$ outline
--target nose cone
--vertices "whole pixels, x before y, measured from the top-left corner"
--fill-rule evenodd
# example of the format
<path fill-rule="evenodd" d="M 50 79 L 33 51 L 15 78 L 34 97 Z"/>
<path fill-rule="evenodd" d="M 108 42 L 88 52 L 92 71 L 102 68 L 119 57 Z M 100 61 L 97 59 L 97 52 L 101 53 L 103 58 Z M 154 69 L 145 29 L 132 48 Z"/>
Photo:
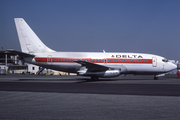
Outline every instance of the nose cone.
<path fill-rule="evenodd" d="M 177 65 L 173 64 L 175 63 L 168 62 L 167 65 L 166 69 L 167 71 L 171 71 L 175 69 L 177 69 Z"/>

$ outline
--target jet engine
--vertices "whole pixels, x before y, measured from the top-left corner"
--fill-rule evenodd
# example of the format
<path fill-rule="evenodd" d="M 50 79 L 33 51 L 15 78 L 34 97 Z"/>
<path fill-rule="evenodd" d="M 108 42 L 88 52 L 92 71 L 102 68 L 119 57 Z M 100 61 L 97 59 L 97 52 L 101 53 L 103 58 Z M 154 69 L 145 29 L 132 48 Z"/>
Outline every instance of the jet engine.
<path fill-rule="evenodd" d="M 92 71 L 94 72 L 90 71 L 79 71 L 78 75 L 83 76 L 88 76 L 101 77 L 116 77 L 120 75 L 120 69 L 115 70 L 117 69 L 113 70 L 101 71 Z"/>

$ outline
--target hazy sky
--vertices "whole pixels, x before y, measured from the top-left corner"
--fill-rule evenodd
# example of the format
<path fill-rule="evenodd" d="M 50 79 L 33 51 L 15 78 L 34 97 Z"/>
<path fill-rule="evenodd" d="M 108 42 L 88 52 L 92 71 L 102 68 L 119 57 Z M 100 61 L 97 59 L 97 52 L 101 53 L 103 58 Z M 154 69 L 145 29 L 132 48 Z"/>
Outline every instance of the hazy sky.
<path fill-rule="evenodd" d="M 82 51 L 87 52 L 102 52 L 103 49 L 107 52 L 135 52 L 156 54 L 165 57 L 169 59 L 180 60 L 180 0 L 0 0 L 0 47 L 4 47 L 4 49 L 13 49 L 20 50 L 20 47 L 14 22 L 14 18 L 24 18 L 29 25 L 42 41 L 49 47 L 57 51 L 73 51 L 78 52 Z"/>

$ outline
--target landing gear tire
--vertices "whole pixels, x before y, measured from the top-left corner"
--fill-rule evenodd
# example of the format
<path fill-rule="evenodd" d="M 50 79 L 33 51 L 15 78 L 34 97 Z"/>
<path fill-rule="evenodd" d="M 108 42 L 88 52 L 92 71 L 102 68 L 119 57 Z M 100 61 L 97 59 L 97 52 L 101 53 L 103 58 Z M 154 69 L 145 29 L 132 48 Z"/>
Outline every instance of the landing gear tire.
<path fill-rule="evenodd" d="M 154 77 L 154 80 L 158 80 L 158 77 Z"/>
<path fill-rule="evenodd" d="M 98 80 L 100 78 L 96 77 L 91 77 L 91 80 Z"/>

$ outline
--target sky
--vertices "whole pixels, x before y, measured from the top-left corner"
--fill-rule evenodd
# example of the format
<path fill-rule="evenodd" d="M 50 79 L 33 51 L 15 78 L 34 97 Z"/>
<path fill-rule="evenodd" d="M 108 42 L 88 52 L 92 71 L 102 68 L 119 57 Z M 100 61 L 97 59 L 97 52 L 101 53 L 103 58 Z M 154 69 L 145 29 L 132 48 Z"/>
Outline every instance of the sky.
<path fill-rule="evenodd" d="M 20 47 L 16 29 L 15 27 L 14 18 L 23 18 L 37 35 L 47 46 L 56 51 L 81 52 L 103 52 L 104 49 L 107 52 L 129 52 L 148 53 L 162 56 L 172 60 L 180 60 L 180 0 L 0 0 L 0 46 L 4 49 L 10 49 L 21 50 Z"/>

